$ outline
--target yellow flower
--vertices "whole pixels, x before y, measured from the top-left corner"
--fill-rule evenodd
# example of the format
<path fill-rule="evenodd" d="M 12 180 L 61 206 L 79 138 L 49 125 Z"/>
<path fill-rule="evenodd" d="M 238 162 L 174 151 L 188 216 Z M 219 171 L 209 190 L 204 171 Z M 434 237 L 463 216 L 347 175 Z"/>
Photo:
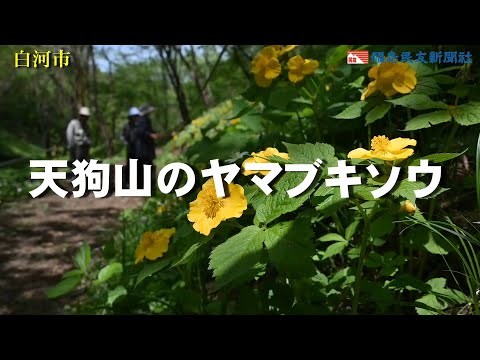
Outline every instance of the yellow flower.
<path fill-rule="evenodd" d="M 369 96 L 378 90 L 382 92 L 385 96 L 392 96 L 398 93 L 406 94 L 412 91 L 415 87 L 417 83 L 416 72 L 408 63 L 399 62 L 395 63 L 389 62 L 385 62 L 371 68 L 368 73 L 369 77 L 374 80 L 370 82 L 364 91 L 361 97 L 362 101 Z"/>
<path fill-rule="evenodd" d="M 299 45 L 272 45 L 272 46 L 277 52 L 278 56 L 281 56 L 286 53 L 292 50 Z"/>
<path fill-rule="evenodd" d="M 319 64 L 318 60 L 307 59 L 305 60 L 301 55 L 297 55 L 288 60 L 287 65 L 289 70 L 288 77 L 291 82 L 297 83 L 303 80 L 305 76 L 311 74 L 318 68 Z"/>
<path fill-rule="evenodd" d="M 242 173 L 246 176 L 257 173 L 261 173 L 262 175 L 266 175 L 270 172 L 268 170 L 256 171 L 249 170 L 245 170 L 244 167 L 246 163 L 270 163 L 266 158 L 275 155 L 284 159 L 288 160 L 289 158 L 288 153 L 281 153 L 275 148 L 270 147 L 265 150 L 257 153 L 253 152 L 251 153 L 252 157 L 248 158 L 243 162 L 242 167 Z"/>
<path fill-rule="evenodd" d="M 231 125 L 238 125 L 240 122 L 240 118 L 236 118 L 234 119 L 233 119 L 230 121 Z"/>
<path fill-rule="evenodd" d="M 160 214 L 164 212 L 165 211 L 165 207 L 162 205 L 160 205 L 157 209 L 157 211 L 156 212 Z"/>
<path fill-rule="evenodd" d="M 352 159 L 369 159 L 374 158 L 389 161 L 405 159 L 414 154 L 414 150 L 410 148 L 405 148 L 410 145 L 416 146 L 416 140 L 407 138 L 397 138 L 390 140 L 385 135 L 372 137 L 371 146 L 371 151 L 361 148 L 350 151 L 347 156 Z"/>
<path fill-rule="evenodd" d="M 168 244 L 171 237 L 177 230 L 174 228 L 167 229 L 163 229 L 154 232 L 148 231 L 143 234 L 140 242 L 137 247 L 136 252 L 136 257 L 135 264 L 141 262 L 145 257 L 150 260 L 154 260 L 162 256 L 168 249 Z"/>
<path fill-rule="evenodd" d="M 417 209 L 416 205 L 411 202 L 410 200 L 407 200 L 401 205 L 400 210 L 400 211 L 405 212 L 411 214 L 415 213 L 416 209 Z"/>
<path fill-rule="evenodd" d="M 228 193 L 226 197 L 221 198 L 217 198 L 213 178 L 211 178 L 203 184 L 202 189 L 198 194 L 196 200 L 190 203 L 190 211 L 187 216 L 189 221 L 194 223 L 193 228 L 198 232 L 207 236 L 210 234 L 211 230 L 215 228 L 223 221 L 230 218 L 238 218 L 242 216 L 243 211 L 247 209 L 247 201 L 244 195 L 244 190 L 242 186 L 233 183 L 228 184 Z"/>
<path fill-rule="evenodd" d="M 277 59 L 278 53 L 272 46 L 267 46 L 260 51 L 252 61 L 251 71 L 254 75 L 255 80 L 258 86 L 263 87 L 267 87 L 271 85 L 273 79 L 279 76 L 281 72 L 281 66 L 279 60 Z"/>

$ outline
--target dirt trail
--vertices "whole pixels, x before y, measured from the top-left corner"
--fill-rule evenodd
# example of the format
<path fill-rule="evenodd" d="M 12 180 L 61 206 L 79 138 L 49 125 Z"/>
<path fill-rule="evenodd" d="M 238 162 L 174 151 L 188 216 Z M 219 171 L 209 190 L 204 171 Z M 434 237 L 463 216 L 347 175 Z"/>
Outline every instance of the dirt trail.
<path fill-rule="evenodd" d="M 62 301 L 47 299 L 44 292 L 59 281 L 63 273 L 72 267 L 72 257 L 85 239 L 93 248 L 100 246 L 118 222 L 118 216 L 123 209 L 138 207 L 142 202 L 142 198 L 109 197 L 97 199 L 91 193 L 88 197 L 80 198 L 67 197 L 64 199 L 54 194 L 40 198 L 30 199 L 4 205 L 0 210 L 0 314 L 62 314 Z"/>

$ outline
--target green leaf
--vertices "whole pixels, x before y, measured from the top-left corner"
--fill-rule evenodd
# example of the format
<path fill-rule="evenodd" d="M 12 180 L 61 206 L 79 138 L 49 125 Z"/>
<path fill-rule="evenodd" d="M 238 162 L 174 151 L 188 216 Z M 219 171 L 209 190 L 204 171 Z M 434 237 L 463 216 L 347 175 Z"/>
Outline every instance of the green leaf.
<path fill-rule="evenodd" d="M 377 189 L 377 187 L 370 186 L 366 185 L 357 185 L 352 187 L 353 194 L 358 197 L 365 200 L 375 200 L 371 192 Z"/>
<path fill-rule="evenodd" d="M 386 213 L 375 220 L 370 224 L 370 235 L 374 238 L 380 238 L 385 235 L 389 234 L 394 228 L 394 222 L 393 224 L 394 219 L 390 213 Z"/>
<path fill-rule="evenodd" d="M 455 78 L 447 75 L 441 74 L 437 75 L 434 75 L 433 78 L 438 84 L 449 85 L 454 84 L 455 82 Z"/>
<path fill-rule="evenodd" d="M 433 73 L 433 69 L 432 69 L 427 65 L 421 62 L 416 62 L 408 64 L 416 71 L 416 74 L 417 78 L 432 74 Z"/>
<path fill-rule="evenodd" d="M 97 278 L 98 279 L 93 282 L 96 284 L 102 283 L 109 280 L 109 279 L 118 274 L 122 273 L 123 269 L 122 263 L 114 262 L 102 268 L 99 272 Z"/>
<path fill-rule="evenodd" d="M 270 95 L 268 103 L 273 107 L 283 110 L 287 110 L 287 107 L 291 100 L 292 100 L 298 96 L 296 88 L 289 86 L 278 86 L 273 89 Z"/>
<path fill-rule="evenodd" d="M 439 109 L 448 109 L 448 105 L 442 102 L 432 101 L 427 95 L 421 94 L 417 94 L 413 93 L 408 95 L 405 95 L 397 99 L 391 100 L 385 100 L 395 105 L 398 105 L 416 110 Z"/>
<path fill-rule="evenodd" d="M 433 254 L 444 255 L 448 254 L 448 252 L 452 249 L 448 242 L 436 233 L 427 230 L 426 235 L 426 239 L 428 240 L 423 246 L 427 251 Z"/>
<path fill-rule="evenodd" d="M 296 197 L 290 198 L 287 193 L 288 190 L 292 189 L 301 183 L 305 177 L 305 173 L 295 172 L 286 172 L 273 187 L 275 189 L 273 193 L 266 197 L 264 201 L 256 208 L 255 223 L 260 223 L 267 224 L 284 214 L 288 213 L 297 209 L 307 200 L 314 189 L 314 185 L 318 181 L 314 181 L 312 186 L 302 194 Z"/>
<path fill-rule="evenodd" d="M 437 299 L 435 295 L 431 294 L 428 294 L 415 301 L 418 303 L 424 304 L 428 307 L 433 309 L 429 310 L 424 308 L 417 307 L 415 308 L 418 315 L 438 315 L 438 312 L 434 310 L 443 310 L 445 307 L 445 305 L 442 305 Z"/>
<path fill-rule="evenodd" d="M 167 259 L 162 259 L 153 263 L 146 263 L 144 264 L 142 269 L 137 276 L 135 287 L 137 286 L 146 278 L 163 269 L 168 266 L 170 261 Z"/>
<path fill-rule="evenodd" d="M 115 301 L 122 296 L 123 296 L 127 295 L 127 291 L 124 286 L 119 285 L 114 289 L 110 291 L 109 290 L 107 302 L 108 305 L 112 306 Z"/>
<path fill-rule="evenodd" d="M 464 126 L 468 126 L 480 123 L 480 102 L 471 102 L 466 104 L 455 107 L 451 112 L 456 122 Z"/>
<path fill-rule="evenodd" d="M 444 288 L 445 288 L 447 279 L 443 278 L 434 278 L 427 281 L 426 284 L 430 286 L 432 290 L 440 290 Z"/>
<path fill-rule="evenodd" d="M 462 83 L 459 83 L 453 88 L 447 91 L 449 93 L 455 95 L 458 99 L 463 98 L 469 96 L 470 93 L 472 89 L 472 86 L 470 85 L 466 85 Z"/>
<path fill-rule="evenodd" d="M 315 162 L 318 157 L 322 161 L 322 165 L 329 164 L 329 166 L 333 166 L 337 164 L 332 164 L 335 159 L 335 151 L 334 147 L 328 144 L 322 143 L 318 143 L 292 144 L 283 142 L 286 147 L 289 157 L 290 162 L 298 164 L 309 164 Z"/>
<path fill-rule="evenodd" d="M 412 92 L 412 94 L 420 94 L 427 95 L 429 96 L 438 94 L 441 90 L 437 83 L 433 77 L 423 77 L 419 79 L 415 88 Z"/>
<path fill-rule="evenodd" d="M 268 251 L 269 257 L 272 263 L 277 269 L 281 273 L 290 278 L 310 277 L 315 275 L 316 271 L 311 258 L 316 253 L 313 245 L 310 240 L 313 235 L 308 219 L 296 219 L 298 220 L 280 223 L 265 231 L 265 245 Z"/>
<path fill-rule="evenodd" d="M 387 114 L 391 107 L 391 103 L 389 103 L 384 102 L 376 106 L 371 110 L 368 112 L 365 118 L 366 120 L 366 125 L 370 124 L 376 121 L 377 120 L 381 119 Z"/>
<path fill-rule="evenodd" d="M 422 189 L 426 187 L 426 185 L 422 182 L 421 181 L 411 182 L 406 179 L 400 182 L 400 183 L 391 194 L 396 197 L 402 197 L 409 200 L 414 203 L 415 203 L 416 197 L 414 191 Z"/>
<path fill-rule="evenodd" d="M 69 271 L 63 274 L 62 278 L 64 279 L 69 277 L 82 275 L 84 274 L 82 270 L 78 269 L 74 269 L 74 270 Z"/>
<path fill-rule="evenodd" d="M 347 45 L 341 45 L 331 49 L 330 49 L 326 58 L 326 64 L 329 66 L 335 65 L 339 63 L 340 62 L 344 62 L 346 57 L 347 51 L 351 49 L 351 47 Z"/>
<path fill-rule="evenodd" d="M 441 110 L 442 111 L 437 111 L 430 113 L 419 115 L 413 118 L 408 121 L 404 130 L 409 131 L 432 127 L 430 126 L 450 121 L 452 117 L 449 111 Z"/>
<path fill-rule="evenodd" d="M 350 241 L 355 233 L 360 221 L 356 220 L 349 225 L 347 227 L 345 230 L 345 239 L 346 241 Z"/>
<path fill-rule="evenodd" d="M 76 266 L 77 267 L 84 273 L 86 273 L 91 259 L 91 251 L 90 247 L 86 241 L 85 240 L 77 253 L 74 258 L 74 262 Z"/>
<path fill-rule="evenodd" d="M 409 166 L 419 166 L 420 164 L 420 160 L 429 160 L 429 163 L 439 163 L 447 161 L 455 158 L 464 154 L 467 150 L 464 151 L 460 153 L 438 153 L 432 154 L 415 159 L 411 162 Z"/>
<path fill-rule="evenodd" d="M 436 296 L 441 299 L 444 300 L 449 303 L 454 304 L 458 304 L 458 305 L 467 303 L 469 302 L 469 298 L 462 292 L 454 289 L 450 289 L 444 288 L 446 289 L 438 289 L 434 291 Z"/>
<path fill-rule="evenodd" d="M 346 203 L 348 202 L 348 198 L 341 198 L 340 191 L 339 187 L 326 187 L 324 181 L 321 186 L 317 190 L 314 194 L 313 204 L 316 205 L 315 209 L 320 212 L 326 214 L 324 215 L 329 215 L 340 208 Z"/>
<path fill-rule="evenodd" d="M 355 102 L 340 113 L 331 117 L 338 119 L 354 119 L 360 117 L 362 114 L 362 109 L 369 103 L 365 101 L 357 101 L 359 102 Z"/>
<path fill-rule="evenodd" d="M 347 242 L 335 242 L 335 243 L 328 246 L 324 253 L 323 258 L 324 259 L 330 258 L 331 257 L 342 252 L 348 244 Z"/>
<path fill-rule="evenodd" d="M 210 256 L 209 270 L 213 270 L 213 275 L 216 279 L 216 285 L 218 289 L 234 281 L 249 280 L 255 277 L 259 271 L 259 264 L 262 259 L 264 232 L 261 228 L 255 226 L 244 227 L 238 234 L 231 237 L 214 249 Z"/>
<path fill-rule="evenodd" d="M 47 297 L 51 299 L 60 297 L 70 292 L 75 289 L 78 284 L 80 284 L 82 277 L 78 275 L 76 276 L 71 276 L 64 279 L 60 281 L 57 285 L 52 288 L 48 289 L 46 292 Z"/>
<path fill-rule="evenodd" d="M 334 233 L 330 233 L 325 235 L 324 235 L 319 238 L 318 237 L 318 241 L 325 242 L 335 241 L 336 242 L 346 242 L 348 241 L 341 236 L 341 235 Z"/>

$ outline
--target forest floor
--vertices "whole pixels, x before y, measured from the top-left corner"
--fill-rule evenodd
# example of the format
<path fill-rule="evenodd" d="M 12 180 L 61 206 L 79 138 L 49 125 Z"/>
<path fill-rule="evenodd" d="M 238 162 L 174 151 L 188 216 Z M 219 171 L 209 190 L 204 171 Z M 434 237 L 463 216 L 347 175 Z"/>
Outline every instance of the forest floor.
<path fill-rule="evenodd" d="M 44 291 L 55 285 L 61 278 L 63 273 L 73 267 L 73 257 L 84 240 L 94 249 L 104 243 L 119 224 L 118 217 L 122 210 L 140 206 L 144 198 L 118 197 L 113 196 L 96 199 L 91 192 L 88 196 L 81 198 L 68 197 L 64 198 L 51 194 L 33 199 L 26 199 L 4 204 L 0 210 L 0 314 L 63 314 L 63 305 L 73 300 L 69 297 L 58 300 L 48 300 Z"/>

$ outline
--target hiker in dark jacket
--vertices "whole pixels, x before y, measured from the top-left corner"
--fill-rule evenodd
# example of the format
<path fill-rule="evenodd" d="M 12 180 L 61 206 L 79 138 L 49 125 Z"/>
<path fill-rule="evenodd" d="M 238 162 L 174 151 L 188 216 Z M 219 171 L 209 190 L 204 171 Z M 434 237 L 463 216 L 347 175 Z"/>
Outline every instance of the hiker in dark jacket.
<path fill-rule="evenodd" d="M 141 114 L 137 107 L 133 107 L 129 109 L 128 118 L 128 122 L 124 125 L 122 129 L 121 138 L 122 142 L 126 145 L 126 164 L 123 175 L 124 184 L 129 184 L 130 176 L 130 167 L 129 165 L 130 159 L 137 159 L 136 151 L 135 146 L 135 127 L 136 123 L 139 119 Z"/>
<path fill-rule="evenodd" d="M 136 122 L 135 131 L 135 150 L 138 161 L 138 176 L 137 183 L 139 188 L 143 188 L 143 180 L 144 178 L 143 165 L 152 165 L 152 179 L 155 175 L 155 167 L 153 166 L 153 162 L 156 156 L 155 153 L 155 140 L 161 136 L 152 129 L 150 114 L 156 109 L 149 105 L 145 105 L 140 108 L 141 118 Z M 152 190 L 156 188 L 156 186 L 152 186 Z M 154 180 L 151 184 L 155 184 Z"/>

